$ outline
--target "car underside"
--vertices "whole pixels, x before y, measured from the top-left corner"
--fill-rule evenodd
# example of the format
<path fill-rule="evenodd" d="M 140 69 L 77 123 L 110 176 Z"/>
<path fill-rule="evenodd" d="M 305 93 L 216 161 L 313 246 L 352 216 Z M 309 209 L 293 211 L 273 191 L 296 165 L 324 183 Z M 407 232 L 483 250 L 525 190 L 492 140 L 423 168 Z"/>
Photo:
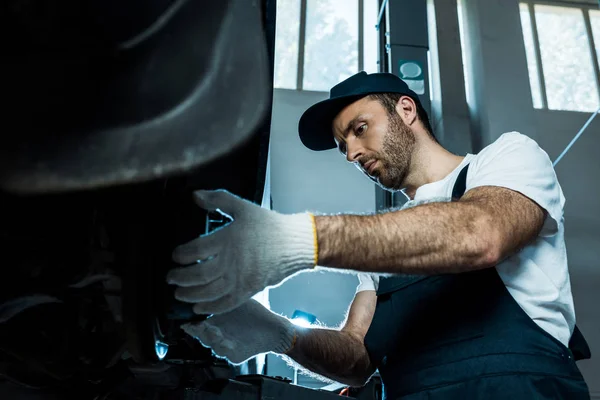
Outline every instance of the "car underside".
<path fill-rule="evenodd" d="M 165 273 L 175 266 L 171 260 L 173 248 L 227 222 L 197 207 L 191 194 L 198 189 L 226 189 L 252 202 L 263 203 L 268 158 L 275 19 L 274 0 L 204 2 L 168 0 L 138 1 L 8 1 L 0 6 L 6 59 L 3 77 L 4 94 L 9 101 L 0 149 L 0 244 L 5 276 L 0 282 L 0 398 L 181 398 L 186 390 L 216 393 L 219 383 L 241 373 L 181 330 L 181 322 L 207 318 L 193 313 L 191 305 L 174 300 L 173 288 L 165 283 Z M 245 373 L 258 373 L 253 363 L 243 366 Z"/>

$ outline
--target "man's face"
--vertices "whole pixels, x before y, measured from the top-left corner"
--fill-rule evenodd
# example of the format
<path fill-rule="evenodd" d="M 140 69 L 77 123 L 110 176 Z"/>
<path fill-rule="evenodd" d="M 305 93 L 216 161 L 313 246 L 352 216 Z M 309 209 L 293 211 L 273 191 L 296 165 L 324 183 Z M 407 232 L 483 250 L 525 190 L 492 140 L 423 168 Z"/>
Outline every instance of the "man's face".
<path fill-rule="evenodd" d="M 368 96 L 353 103 L 340 112 L 333 122 L 334 137 L 339 149 L 346 157 L 348 161 L 353 163 L 371 179 L 386 189 L 399 190 L 403 188 L 404 181 L 408 173 L 411 160 L 411 156 L 415 146 L 415 139 L 414 134 L 397 112 L 390 116 L 379 101 L 370 99 Z"/>

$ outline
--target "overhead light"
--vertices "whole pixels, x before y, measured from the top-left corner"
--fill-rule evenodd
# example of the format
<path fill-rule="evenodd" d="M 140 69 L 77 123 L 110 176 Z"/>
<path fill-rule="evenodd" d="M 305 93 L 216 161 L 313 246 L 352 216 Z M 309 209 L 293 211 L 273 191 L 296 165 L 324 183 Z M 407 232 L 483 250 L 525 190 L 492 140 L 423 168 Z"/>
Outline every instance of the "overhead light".
<path fill-rule="evenodd" d="M 299 310 L 295 310 L 292 316 L 291 321 L 293 323 L 298 326 L 303 327 L 307 327 L 307 328 L 311 326 L 315 323 L 316 319 L 316 316 L 312 314 Z"/>

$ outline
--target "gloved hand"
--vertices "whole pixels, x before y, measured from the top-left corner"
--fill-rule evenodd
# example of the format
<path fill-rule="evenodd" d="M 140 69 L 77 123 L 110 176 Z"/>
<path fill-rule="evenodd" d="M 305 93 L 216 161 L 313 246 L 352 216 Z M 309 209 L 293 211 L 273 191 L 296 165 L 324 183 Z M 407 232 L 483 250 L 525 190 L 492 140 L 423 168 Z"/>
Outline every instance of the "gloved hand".
<path fill-rule="evenodd" d="M 175 297 L 181 301 L 195 303 L 194 312 L 200 314 L 222 313 L 235 309 L 266 287 L 278 284 L 287 277 L 299 271 L 314 267 L 317 261 L 315 217 L 308 213 L 285 215 L 266 209 L 240 198 L 226 191 L 196 191 L 194 195 L 196 203 L 201 207 L 210 211 L 217 211 L 232 218 L 233 222 L 228 225 L 176 248 L 173 254 L 173 261 L 188 266 L 171 270 L 166 277 L 168 282 L 179 286 L 175 292 Z"/>
<path fill-rule="evenodd" d="M 196 338 L 204 345 L 211 348 L 216 355 L 227 359 L 234 364 L 239 364 L 258 354 L 268 352 L 284 353 L 293 347 L 295 339 L 295 327 L 289 320 L 270 311 L 254 299 L 250 300 L 232 311 L 223 314 L 215 315 L 199 323 L 190 323 L 182 325 L 182 329 L 188 334 Z"/>

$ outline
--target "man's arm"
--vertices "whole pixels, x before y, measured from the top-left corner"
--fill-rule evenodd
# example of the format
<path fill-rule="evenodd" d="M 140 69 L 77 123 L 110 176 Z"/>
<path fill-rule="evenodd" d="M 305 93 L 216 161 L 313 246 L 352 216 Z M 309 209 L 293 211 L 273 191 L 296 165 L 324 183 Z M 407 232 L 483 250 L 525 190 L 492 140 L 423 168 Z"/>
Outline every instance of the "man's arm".
<path fill-rule="evenodd" d="M 316 217 L 319 266 L 350 269 L 372 272 L 433 274 L 469 271 L 493 266 L 524 246 L 538 235 L 544 222 L 545 212 L 538 204 L 518 192 L 501 187 L 485 186 L 471 189 L 457 202 L 423 204 L 413 208 L 382 214 L 366 216 L 345 215 Z"/>
<path fill-rule="evenodd" d="M 296 342 L 292 349 L 287 352 L 288 356 L 307 369 L 315 373 L 336 381 L 353 386 L 363 386 L 374 372 L 375 368 L 371 363 L 364 342 L 364 338 L 370 326 L 374 314 L 376 302 L 376 295 L 374 291 L 363 291 L 357 293 L 351 305 L 346 322 L 341 330 L 322 329 L 316 328 L 298 329 Z"/>

